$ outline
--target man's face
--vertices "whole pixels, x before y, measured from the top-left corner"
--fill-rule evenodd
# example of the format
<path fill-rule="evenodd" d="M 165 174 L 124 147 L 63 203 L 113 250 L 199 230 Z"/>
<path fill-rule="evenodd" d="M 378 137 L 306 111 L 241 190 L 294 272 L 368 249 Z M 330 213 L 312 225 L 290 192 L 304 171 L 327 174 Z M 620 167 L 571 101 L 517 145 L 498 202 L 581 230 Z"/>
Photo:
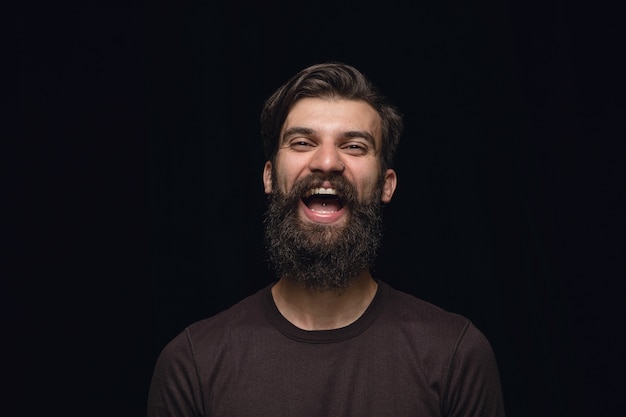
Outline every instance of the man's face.
<path fill-rule="evenodd" d="M 266 228 L 270 258 L 280 274 L 295 279 L 309 289 L 344 288 L 358 272 L 371 264 L 380 240 L 382 229 L 380 211 L 382 204 L 390 201 L 396 186 L 396 176 L 394 170 L 380 171 L 381 132 L 379 115 L 371 106 L 361 101 L 306 98 L 297 102 L 288 115 L 282 128 L 280 142 L 275 167 L 268 161 L 265 166 L 263 178 L 266 192 L 271 198 L 266 218 Z"/>
<path fill-rule="evenodd" d="M 353 185 L 360 201 L 371 197 L 380 180 L 380 153 L 382 149 L 381 122 L 378 113 L 368 104 L 363 101 L 339 99 L 304 98 L 298 101 L 290 111 L 282 127 L 275 168 L 269 161 L 265 164 L 263 177 L 265 192 L 269 194 L 276 190 L 287 194 L 297 182 L 315 173 L 322 179 L 314 187 L 305 191 L 298 209 L 299 217 L 305 222 L 340 226 L 346 223 L 350 215 L 349 210 L 341 205 L 341 195 L 337 196 L 331 179 L 340 175 Z M 396 186 L 396 173 L 389 168 L 384 174 L 380 199 L 384 204 L 390 201 Z"/>

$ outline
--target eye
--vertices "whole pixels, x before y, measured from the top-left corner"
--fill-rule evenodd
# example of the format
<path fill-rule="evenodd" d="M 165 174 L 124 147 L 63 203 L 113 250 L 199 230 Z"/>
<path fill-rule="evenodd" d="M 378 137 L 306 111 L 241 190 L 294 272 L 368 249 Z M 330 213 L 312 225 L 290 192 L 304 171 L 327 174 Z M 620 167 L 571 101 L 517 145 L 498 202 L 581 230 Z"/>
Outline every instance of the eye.
<path fill-rule="evenodd" d="M 311 140 L 304 138 L 295 138 L 291 140 L 290 140 L 288 144 L 289 148 L 290 148 L 297 151 L 307 151 L 316 145 Z"/>
<path fill-rule="evenodd" d="M 363 155 L 368 153 L 369 149 L 369 148 L 366 144 L 359 142 L 349 142 L 344 144 L 343 144 L 341 148 L 350 154 L 355 155 Z"/>
<path fill-rule="evenodd" d="M 311 147 L 313 146 L 309 141 L 303 140 L 295 140 L 290 142 L 289 146 L 294 149 L 298 150 L 298 149 L 302 150 L 306 150 Z"/>

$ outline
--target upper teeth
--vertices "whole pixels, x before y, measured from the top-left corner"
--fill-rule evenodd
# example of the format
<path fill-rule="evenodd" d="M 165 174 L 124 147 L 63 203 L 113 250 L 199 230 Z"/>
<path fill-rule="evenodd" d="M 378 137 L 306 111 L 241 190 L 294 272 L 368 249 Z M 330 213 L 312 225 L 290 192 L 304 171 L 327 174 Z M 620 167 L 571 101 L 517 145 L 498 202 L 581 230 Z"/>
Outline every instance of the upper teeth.
<path fill-rule="evenodd" d="M 332 188 L 323 188 L 319 187 L 321 188 L 316 188 L 312 189 L 308 192 L 308 196 L 315 195 L 337 195 L 336 189 Z"/>

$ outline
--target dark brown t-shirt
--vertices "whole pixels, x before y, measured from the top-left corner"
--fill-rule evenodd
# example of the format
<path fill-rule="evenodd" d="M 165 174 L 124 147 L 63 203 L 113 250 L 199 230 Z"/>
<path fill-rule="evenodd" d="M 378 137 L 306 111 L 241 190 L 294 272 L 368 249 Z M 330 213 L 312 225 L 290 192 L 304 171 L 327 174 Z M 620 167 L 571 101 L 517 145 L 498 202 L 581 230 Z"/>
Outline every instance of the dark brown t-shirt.
<path fill-rule="evenodd" d="M 392 288 L 379 280 L 378 291 L 369 308 L 355 323 L 343 328 L 325 331 L 305 331 L 294 326 L 281 315 L 274 304 L 269 286 L 215 316 L 192 324 L 165 347 L 156 363 L 148 401 L 148 417 L 177 416 L 280 417 L 284 416 L 317 417 L 355 416 L 362 417 L 447 416 L 504 417 L 504 409 L 497 365 L 490 345 L 484 335 L 467 319 Z"/>

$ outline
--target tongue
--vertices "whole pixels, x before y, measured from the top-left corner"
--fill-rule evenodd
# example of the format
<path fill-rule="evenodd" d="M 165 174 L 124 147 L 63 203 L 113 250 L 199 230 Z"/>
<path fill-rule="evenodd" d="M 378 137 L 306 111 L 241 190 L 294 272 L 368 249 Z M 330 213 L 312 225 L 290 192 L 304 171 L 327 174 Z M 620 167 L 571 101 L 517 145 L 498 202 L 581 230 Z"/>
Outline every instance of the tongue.
<path fill-rule="evenodd" d="M 310 209 L 317 212 L 333 212 L 337 211 L 341 208 L 339 203 L 336 198 L 322 197 L 312 197 L 307 204 Z"/>

